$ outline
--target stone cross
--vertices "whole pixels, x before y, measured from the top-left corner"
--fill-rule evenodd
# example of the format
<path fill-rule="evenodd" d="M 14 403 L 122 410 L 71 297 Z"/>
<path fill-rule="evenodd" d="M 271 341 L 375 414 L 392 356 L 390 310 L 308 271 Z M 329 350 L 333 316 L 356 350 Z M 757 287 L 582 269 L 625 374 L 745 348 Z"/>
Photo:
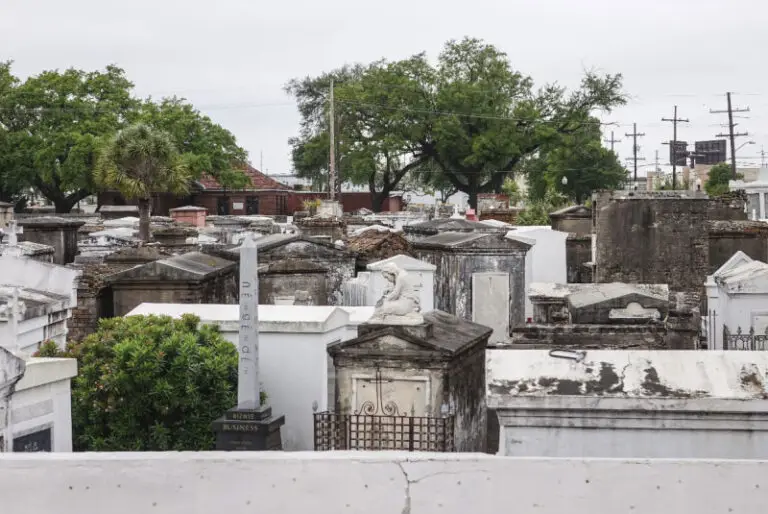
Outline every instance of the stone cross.
<path fill-rule="evenodd" d="M 238 407 L 255 409 L 260 406 L 260 401 L 258 321 L 258 251 L 256 242 L 251 233 L 246 233 L 240 252 L 240 278 L 239 293 L 240 303 L 239 352 Z"/>

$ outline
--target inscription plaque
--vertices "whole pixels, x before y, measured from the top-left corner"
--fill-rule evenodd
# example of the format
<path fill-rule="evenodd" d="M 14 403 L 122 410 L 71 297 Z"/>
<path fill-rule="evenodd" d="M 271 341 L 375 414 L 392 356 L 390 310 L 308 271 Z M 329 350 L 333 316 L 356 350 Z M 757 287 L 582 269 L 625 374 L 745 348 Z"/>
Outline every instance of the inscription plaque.
<path fill-rule="evenodd" d="M 49 428 L 13 439 L 13 452 L 52 452 L 52 430 Z"/>

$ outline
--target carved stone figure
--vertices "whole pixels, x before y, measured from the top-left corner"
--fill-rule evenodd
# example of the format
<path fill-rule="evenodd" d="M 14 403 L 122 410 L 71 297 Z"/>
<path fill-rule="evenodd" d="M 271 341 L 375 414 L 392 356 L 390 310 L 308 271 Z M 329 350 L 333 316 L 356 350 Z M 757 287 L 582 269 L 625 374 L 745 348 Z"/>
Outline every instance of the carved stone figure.
<path fill-rule="evenodd" d="M 424 322 L 423 317 L 420 312 L 420 299 L 409 276 L 405 271 L 390 263 L 382 269 L 382 274 L 389 284 L 385 289 L 383 295 L 376 304 L 373 316 L 368 323 L 380 323 L 410 325 L 417 325 Z"/>

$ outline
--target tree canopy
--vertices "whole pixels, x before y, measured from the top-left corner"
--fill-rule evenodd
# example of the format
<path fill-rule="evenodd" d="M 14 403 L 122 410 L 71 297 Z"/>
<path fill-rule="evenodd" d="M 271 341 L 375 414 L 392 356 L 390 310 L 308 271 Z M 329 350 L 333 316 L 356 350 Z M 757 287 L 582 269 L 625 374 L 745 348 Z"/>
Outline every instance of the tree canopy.
<path fill-rule="evenodd" d="M 286 89 L 296 97 L 302 119 L 300 135 L 292 140 L 294 166 L 299 174 L 315 178 L 326 175 L 328 166 L 328 111 L 330 78 L 336 80 L 335 97 L 338 168 L 343 179 L 359 184 L 368 184 L 372 192 L 383 195 L 396 188 L 408 173 L 428 173 L 435 169 L 440 171 L 440 181 L 468 194 L 472 206 L 476 207 L 477 195 L 484 192 L 501 192 L 505 178 L 517 172 L 526 173 L 524 163 L 536 157 L 541 150 L 558 146 L 565 138 L 578 136 L 581 131 L 600 130 L 594 113 L 608 110 L 625 103 L 621 75 L 599 75 L 588 71 L 577 90 L 570 91 L 556 84 L 534 89 L 533 80 L 513 69 L 507 54 L 478 39 L 466 38 L 460 41 L 448 41 L 434 65 L 422 53 L 400 61 L 382 61 L 340 69 L 318 77 L 292 81 Z M 594 157 L 607 160 L 607 156 L 593 151 Z M 603 169 L 607 163 L 590 165 Z"/>
<path fill-rule="evenodd" d="M 142 122 L 169 133 L 176 146 L 190 164 L 194 177 L 206 172 L 231 186 L 247 183 L 247 176 L 236 171 L 247 159 L 246 151 L 238 146 L 232 134 L 212 121 L 182 99 L 174 98 L 154 102 L 150 99 L 142 101 L 133 95 L 133 86 L 123 70 L 116 66 L 108 66 L 102 71 L 84 71 L 75 69 L 45 71 L 22 81 L 11 74 L 11 63 L 7 62 L 0 65 L 0 197 L 14 201 L 22 200 L 26 189 L 33 188 L 55 205 L 56 212 L 69 212 L 78 201 L 95 192 L 94 172 L 99 148 L 119 130 L 133 123 Z"/>
<path fill-rule="evenodd" d="M 594 190 L 616 188 L 627 178 L 627 171 L 620 163 L 616 154 L 602 146 L 600 125 L 595 121 L 592 125 L 585 125 L 584 129 L 562 137 L 558 144 L 543 153 L 545 166 L 544 176 L 548 189 L 555 189 L 580 205 L 588 199 Z"/>

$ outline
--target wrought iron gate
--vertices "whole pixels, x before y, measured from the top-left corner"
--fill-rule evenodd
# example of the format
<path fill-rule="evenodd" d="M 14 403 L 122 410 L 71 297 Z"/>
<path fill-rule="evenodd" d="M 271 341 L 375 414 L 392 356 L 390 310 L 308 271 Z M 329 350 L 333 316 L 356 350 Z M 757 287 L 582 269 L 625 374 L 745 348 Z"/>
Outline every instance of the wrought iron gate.
<path fill-rule="evenodd" d="M 398 406 L 392 401 L 383 400 L 381 371 L 377 369 L 374 381 L 376 388 L 376 400 L 363 402 L 358 411 L 352 414 L 341 414 L 330 412 L 314 413 L 314 434 L 316 451 L 346 450 L 383 450 L 449 452 L 454 451 L 454 416 L 431 417 L 402 414 Z"/>
<path fill-rule="evenodd" d="M 385 450 L 447 452 L 454 451 L 453 441 L 454 423 L 454 416 L 438 417 L 419 417 L 400 415 L 393 416 L 358 414 L 338 414 L 330 412 L 314 414 L 315 451 L 346 450 Z"/>

